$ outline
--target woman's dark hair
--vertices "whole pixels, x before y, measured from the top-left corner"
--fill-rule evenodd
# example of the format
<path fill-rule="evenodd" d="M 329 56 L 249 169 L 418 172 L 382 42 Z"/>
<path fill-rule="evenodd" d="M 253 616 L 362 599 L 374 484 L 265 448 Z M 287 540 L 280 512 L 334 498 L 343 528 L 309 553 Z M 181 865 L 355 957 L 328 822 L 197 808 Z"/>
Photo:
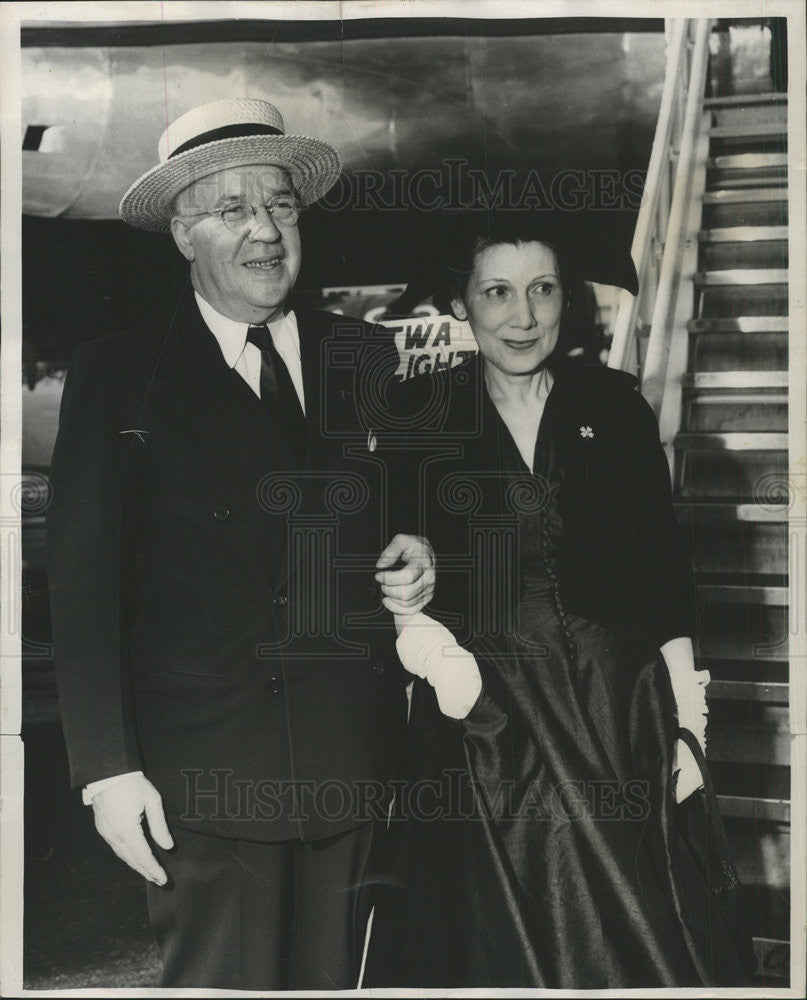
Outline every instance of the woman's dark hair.
<path fill-rule="evenodd" d="M 564 299 L 558 342 L 549 361 L 550 365 L 576 347 L 590 325 L 593 329 L 593 315 L 589 317 L 591 292 L 583 280 L 570 237 L 564 231 L 564 222 L 555 216 L 533 212 L 527 213 L 511 211 L 477 211 L 456 215 L 444 231 L 440 264 L 442 278 L 433 297 L 434 304 L 441 314 L 453 313 L 451 301 L 464 296 L 479 253 L 490 247 L 505 244 L 515 245 L 536 242 L 548 247 L 554 252 Z"/>
<path fill-rule="evenodd" d="M 574 303 L 585 289 L 570 248 L 556 219 L 536 212 L 490 211 L 473 210 L 454 217 L 444 230 L 441 259 L 443 274 L 433 300 L 440 313 L 449 313 L 452 299 L 462 298 L 465 294 L 478 254 L 491 246 L 537 242 L 549 247 L 555 254 L 566 307 Z"/>

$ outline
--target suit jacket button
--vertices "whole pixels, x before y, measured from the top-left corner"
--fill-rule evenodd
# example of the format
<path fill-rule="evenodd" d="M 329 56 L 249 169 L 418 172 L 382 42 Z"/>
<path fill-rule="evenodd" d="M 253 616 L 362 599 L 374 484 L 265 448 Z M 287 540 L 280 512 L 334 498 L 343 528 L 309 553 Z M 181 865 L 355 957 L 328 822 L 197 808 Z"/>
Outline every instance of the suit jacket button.
<path fill-rule="evenodd" d="M 213 515 L 215 519 L 222 521 L 227 520 L 230 516 L 230 509 L 225 506 L 219 506 L 214 509 Z"/>
<path fill-rule="evenodd" d="M 375 661 L 373 665 L 372 669 L 377 676 L 383 676 L 385 669 L 384 663 L 380 661 Z"/>
<path fill-rule="evenodd" d="M 274 598 L 274 604 L 278 607 L 285 607 L 288 602 L 288 596 L 283 592 L 279 592 Z"/>
<path fill-rule="evenodd" d="M 267 687 L 270 692 L 274 694 L 279 694 L 282 690 L 283 684 L 281 678 L 275 675 L 273 675 L 268 682 Z"/>

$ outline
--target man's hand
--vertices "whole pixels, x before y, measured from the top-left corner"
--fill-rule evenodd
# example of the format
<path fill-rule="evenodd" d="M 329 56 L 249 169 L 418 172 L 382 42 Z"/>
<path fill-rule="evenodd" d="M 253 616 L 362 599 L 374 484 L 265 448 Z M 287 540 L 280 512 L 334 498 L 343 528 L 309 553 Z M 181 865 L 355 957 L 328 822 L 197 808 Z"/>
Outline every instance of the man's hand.
<path fill-rule="evenodd" d="M 173 841 L 166 823 L 160 794 L 151 782 L 139 773 L 132 775 L 100 791 L 93 797 L 92 804 L 96 828 L 117 856 L 146 879 L 158 885 L 164 885 L 167 880 L 166 874 L 152 853 L 143 831 L 142 820 L 145 815 L 150 833 L 156 843 L 166 850 L 173 847 Z"/>
<path fill-rule="evenodd" d="M 382 602 L 387 609 L 396 614 L 410 615 L 421 611 L 430 601 L 434 592 L 436 577 L 434 551 L 427 538 L 397 533 L 382 552 L 376 564 L 378 571 L 374 577 L 381 585 L 383 595 Z M 405 565 L 397 569 L 389 569 L 400 561 Z"/>

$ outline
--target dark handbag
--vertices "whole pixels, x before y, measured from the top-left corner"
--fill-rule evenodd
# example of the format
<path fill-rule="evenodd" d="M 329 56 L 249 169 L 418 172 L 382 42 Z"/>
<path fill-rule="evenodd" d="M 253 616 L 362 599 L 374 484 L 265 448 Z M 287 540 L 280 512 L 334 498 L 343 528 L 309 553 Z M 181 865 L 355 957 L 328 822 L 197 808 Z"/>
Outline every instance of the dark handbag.
<path fill-rule="evenodd" d="M 719 809 L 709 768 L 696 737 L 688 729 L 678 729 L 677 735 L 690 749 L 701 771 L 703 788 L 675 807 L 675 826 L 674 851 L 679 882 L 681 911 L 687 935 L 690 939 L 694 959 L 705 985 L 722 987 L 749 985 L 756 968 L 752 939 L 745 917 L 742 895 L 743 887 L 732 859 L 728 840 Z"/>

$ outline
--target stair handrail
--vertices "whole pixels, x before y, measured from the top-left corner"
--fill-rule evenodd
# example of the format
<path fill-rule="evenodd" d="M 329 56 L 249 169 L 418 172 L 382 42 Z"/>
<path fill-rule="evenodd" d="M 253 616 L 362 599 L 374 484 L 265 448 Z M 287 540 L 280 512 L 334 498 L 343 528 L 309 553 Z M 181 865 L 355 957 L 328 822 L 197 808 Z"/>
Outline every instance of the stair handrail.
<path fill-rule="evenodd" d="M 687 228 L 692 182 L 696 166 L 696 145 L 701 126 L 701 114 L 709 52 L 709 40 L 712 23 L 709 19 L 699 19 L 697 23 L 685 114 L 662 262 L 641 383 L 641 392 L 658 417 L 660 413 L 665 389 L 669 356 L 682 273 L 681 265 Z"/>
<path fill-rule="evenodd" d="M 689 31 L 689 20 L 681 18 L 672 20 L 667 48 L 665 74 L 660 106 L 642 198 L 631 248 L 631 255 L 637 272 L 639 287 L 635 296 L 623 288 L 619 295 L 612 342 L 607 366 L 629 371 L 633 366 L 631 359 L 639 318 L 640 307 L 647 297 L 650 277 L 648 265 L 651 250 L 658 235 L 661 211 L 669 212 L 669 203 L 662 205 L 662 194 L 669 191 L 665 175 L 670 166 L 675 115 L 680 103 L 680 91 L 684 81 L 683 68 Z"/>
<path fill-rule="evenodd" d="M 713 22 L 709 19 L 681 19 L 673 23 L 668 51 L 663 96 L 642 201 L 631 251 L 639 281 L 639 291 L 635 298 L 625 291 L 620 294 L 613 341 L 608 366 L 633 371 L 640 376 L 642 392 L 658 418 L 663 400 L 674 318 L 681 278 L 681 266 L 689 200 L 695 166 L 695 154 L 709 53 L 709 40 Z M 682 90 L 687 95 L 671 201 L 667 205 L 662 195 L 667 191 L 665 168 L 672 162 L 674 113 L 683 96 Z M 639 312 L 645 302 L 652 303 L 652 316 L 644 364 L 638 356 L 634 362 L 631 357 L 639 325 Z M 663 248 L 660 272 L 656 275 L 649 252 L 654 245 Z M 694 48 L 688 75 L 684 69 L 690 32 L 693 24 L 695 29 Z"/>

